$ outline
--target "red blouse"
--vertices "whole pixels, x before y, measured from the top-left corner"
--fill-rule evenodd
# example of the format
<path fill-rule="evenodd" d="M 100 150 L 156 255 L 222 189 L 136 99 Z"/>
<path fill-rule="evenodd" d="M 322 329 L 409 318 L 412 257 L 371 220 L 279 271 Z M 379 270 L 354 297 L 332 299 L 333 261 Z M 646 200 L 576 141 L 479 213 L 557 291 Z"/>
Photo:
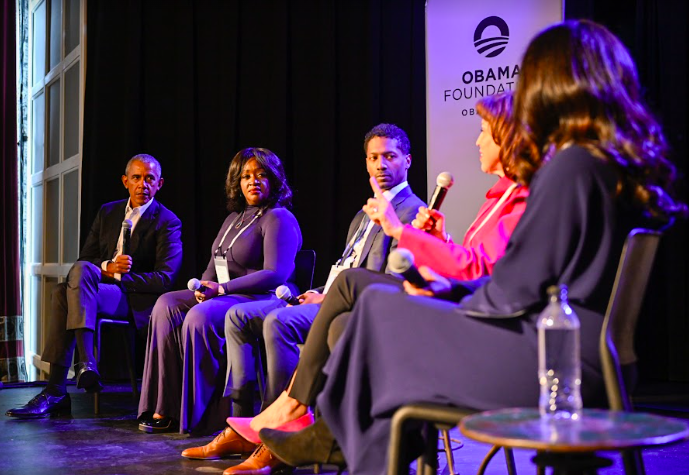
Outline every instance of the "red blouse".
<path fill-rule="evenodd" d="M 491 274 L 495 262 L 504 254 L 507 243 L 515 227 L 526 207 L 526 199 L 528 195 L 528 189 L 515 183 L 507 177 L 503 177 L 486 193 L 486 201 L 481 207 L 476 218 L 465 235 L 461 246 L 451 242 L 446 244 L 434 236 L 406 225 L 397 246 L 409 250 L 414 254 L 416 266 L 427 266 L 444 276 L 463 280 L 471 280 Z"/>

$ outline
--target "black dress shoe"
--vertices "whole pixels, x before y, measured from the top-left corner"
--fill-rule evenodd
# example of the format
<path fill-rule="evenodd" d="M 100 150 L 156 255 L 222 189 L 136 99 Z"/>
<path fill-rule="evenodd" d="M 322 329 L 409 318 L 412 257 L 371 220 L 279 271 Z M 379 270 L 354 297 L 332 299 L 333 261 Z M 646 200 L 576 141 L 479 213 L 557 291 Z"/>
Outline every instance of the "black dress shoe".
<path fill-rule="evenodd" d="M 151 412 L 144 412 L 137 418 L 137 422 L 140 424 L 147 422 L 153 421 L 153 413 Z"/>
<path fill-rule="evenodd" d="M 273 429 L 264 428 L 259 433 L 259 437 L 275 456 L 287 464 L 295 467 L 315 463 L 331 464 L 341 467 L 346 466 L 346 461 L 334 437 L 325 423 L 324 419 L 320 418 L 312 425 L 298 432 L 285 432 Z"/>
<path fill-rule="evenodd" d="M 77 374 L 77 388 L 84 389 L 90 393 L 99 392 L 104 388 L 100 382 L 100 376 L 97 369 L 97 365 L 92 362 L 80 362 L 75 365 L 75 370 Z"/>
<path fill-rule="evenodd" d="M 177 422 L 173 419 L 168 417 L 162 417 L 164 418 L 156 419 L 152 418 L 147 420 L 144 420 L 139 423 L 139 430 L 149 433 L 157 433 L 176 432 L 179 426 Z"/>
<path fill-rule="evenodd" d="M 44 390 L 32 399 L 25 405 L 21 407 L 11 409 L 6 412 L 7 416 L 27 419 L 34 418 L 42 418 L 44 417 L 71 414 L 71 400 L 69 394 L 55 396 L 48 394 Z"/>

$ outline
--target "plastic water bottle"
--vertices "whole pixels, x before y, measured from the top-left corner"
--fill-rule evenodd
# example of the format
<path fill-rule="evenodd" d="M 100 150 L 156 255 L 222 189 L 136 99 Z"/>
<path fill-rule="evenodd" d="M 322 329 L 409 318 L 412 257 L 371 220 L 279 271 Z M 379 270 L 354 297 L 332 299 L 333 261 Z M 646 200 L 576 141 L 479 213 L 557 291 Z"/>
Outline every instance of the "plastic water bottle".
<path fill-rule="evenodd" d="M 567 286 L 561 285 L 548 287 L 549 303 L 540 316 L 537 324 L 538 334 L 538 355 L 539 365 L 538 372 L 540 387 L 539 410 L 542 417 L 552 419 L 562 419 L 577 420 L 581 418 L 582 402 L 580 389 L 581 381 L 580 342 L 580 322 L 567 300 Z"/>

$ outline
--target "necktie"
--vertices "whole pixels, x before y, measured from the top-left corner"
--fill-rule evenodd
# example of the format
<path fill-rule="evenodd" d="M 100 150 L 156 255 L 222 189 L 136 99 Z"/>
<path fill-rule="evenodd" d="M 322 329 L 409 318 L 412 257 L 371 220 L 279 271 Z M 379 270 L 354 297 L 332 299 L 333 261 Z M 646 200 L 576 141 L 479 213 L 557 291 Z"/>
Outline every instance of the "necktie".
<path fill-rule="evenodd" d="M 347 259 L 351 257 L 355 247 L 364 236 L 370 220 L 369 216 L 365 214 L 353 238 L 349 242 L 338 263 L 344 263 Z"/>

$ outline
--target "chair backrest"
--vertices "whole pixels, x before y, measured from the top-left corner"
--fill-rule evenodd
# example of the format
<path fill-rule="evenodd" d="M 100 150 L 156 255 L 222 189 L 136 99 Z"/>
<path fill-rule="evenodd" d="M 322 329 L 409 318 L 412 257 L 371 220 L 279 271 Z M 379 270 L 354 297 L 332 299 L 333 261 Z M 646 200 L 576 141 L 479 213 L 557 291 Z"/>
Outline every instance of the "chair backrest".
<path fill-rule="evenodd" d="M 623 375 L 624 367 L 633 366 L 636 361 L 636 355 L 634 351 L 634 335 L 640 310 L 655 257 L 661 233 L 644 229 L 633 229 L 628 235 L 622 251 L 611 295 L 601 331 L 600 344 L 601 362 L 609 405 L 612 410 L 632 411 L 632 407 L 627 388 L 629 383 Z"/>
<path fill-rule="evenodd" d="M 313 278 L 315 269 L 316 255 L 315 250 L 301 250 L 296 253 L 295 261 L 294 282 L 297 286 L 300 292 L 304 292 L 312 288 Z"/>

